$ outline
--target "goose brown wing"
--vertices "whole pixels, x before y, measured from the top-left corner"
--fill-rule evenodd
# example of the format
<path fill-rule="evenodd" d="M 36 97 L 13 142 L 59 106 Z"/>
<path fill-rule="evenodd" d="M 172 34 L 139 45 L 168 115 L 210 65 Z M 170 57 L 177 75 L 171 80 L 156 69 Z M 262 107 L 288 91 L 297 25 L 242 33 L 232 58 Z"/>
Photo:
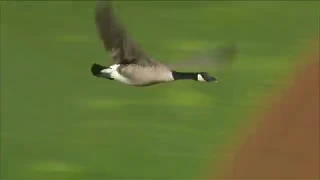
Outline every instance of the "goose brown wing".
<path fill-rule="evenodd" d="M 179 61 L 173 64 L 169 64 L 169 67 L 173 69 L 182 68 L 191 68 L 195 69 L 210 68 L 221 68 L 223 69 L 231 66 L 235 62 L 238 49 L 236 45 L 237 44 L 232 43 L 228 44 L 222 45 L 196 56 Z"/>
<path fill-rule="evenodd" d="M 149 65 L 154 63 L 143 50 L 139 46 L 135 41 L 128 33 L 125 27 L 121 24 L 119 19 L 115 15 L 113 11 L 112 4 L 110 1 L 99 1 L 97 2 L 95 18 L 96 25 L 99 35 L 103 42 L 106 51 L 112 53 L 112 57 L 115 63 L 126 64 L 130 64 Z"/>

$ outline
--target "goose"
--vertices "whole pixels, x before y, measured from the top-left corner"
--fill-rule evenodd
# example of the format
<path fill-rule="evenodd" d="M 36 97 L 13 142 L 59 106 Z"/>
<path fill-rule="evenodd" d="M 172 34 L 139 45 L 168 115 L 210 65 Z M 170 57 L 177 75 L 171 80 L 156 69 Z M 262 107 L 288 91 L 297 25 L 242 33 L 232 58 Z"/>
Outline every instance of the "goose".
<path fill-rule="evenodd" d="M 91 72 L 95 77 L 118 81 L 125 84 L 138 87 L 142 87 L 149 86 L 161 83 L 177 81 L 178 80 L 191 80 L 199 82 L 217 82 L 217 78 L 212 76 L 206 72 L 181 72 L 171 68 L 167 65 L 154 59 L 144 52 L 141 48 L 127 31 L 125 27 L 121 24 L 119 19 L 115 15 L 111 3 L 108 1 L 97 1 L 95 15 L 95 23 L 100 38 L 106 51 L 110 53 L 113 61 L 113 65 L 106 66 L 95 63 L 91 65 Z"/>

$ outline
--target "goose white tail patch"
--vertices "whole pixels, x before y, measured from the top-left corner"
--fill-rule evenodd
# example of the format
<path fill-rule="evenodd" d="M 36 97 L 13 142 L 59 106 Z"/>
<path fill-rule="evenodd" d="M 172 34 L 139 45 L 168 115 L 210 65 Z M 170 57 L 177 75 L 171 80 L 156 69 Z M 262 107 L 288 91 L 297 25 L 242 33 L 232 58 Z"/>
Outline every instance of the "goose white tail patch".
<path fill-rule="evenodd" d="M 117 68 L 121 65 L 119 64 L 116 64 L 112 65 L 105 69 L 101 70 L 101 74 L 102 73 L 112 74 L 115 70 L 116 72 Z"/>
<path fill-rule="evenodd" d="M 110 77 L 113 78 L 113 79 L 126 84 L 132 84 L 131 80 L 124 76 L 120 74 L 117 70 L 120 65 L 121 64 L 116 64 L 112 65 L 105 69 L 101 70 L 101 73 L 105 73 L 110 74 Z"/>
<path fill-rule="evenodd" d="M 131 80 L 126 77 L 122 75 L 117 71 L 113 71 L 111 74 L 111 77 L 120 82 L 131 85 L 132 84 Z"/>
<path fill-rule="evenodd" d="M 201 74 L 198 74 L 197 76 L 197 80 L 201 82 L 206 82 L 204 78 L 203 78 Z"/>

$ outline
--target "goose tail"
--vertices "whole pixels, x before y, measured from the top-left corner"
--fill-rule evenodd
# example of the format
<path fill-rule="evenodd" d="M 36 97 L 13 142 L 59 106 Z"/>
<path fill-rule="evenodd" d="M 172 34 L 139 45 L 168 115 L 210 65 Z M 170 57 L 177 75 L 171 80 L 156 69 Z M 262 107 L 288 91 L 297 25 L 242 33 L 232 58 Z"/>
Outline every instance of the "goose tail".
<path fill-rule="evenodd" d="M 94 76 L 98 76 L 102 74 L 101 71 L 104 69 L 106 69 L 106 67 L 95 63 L 91 66 L 91 72 Z"/>

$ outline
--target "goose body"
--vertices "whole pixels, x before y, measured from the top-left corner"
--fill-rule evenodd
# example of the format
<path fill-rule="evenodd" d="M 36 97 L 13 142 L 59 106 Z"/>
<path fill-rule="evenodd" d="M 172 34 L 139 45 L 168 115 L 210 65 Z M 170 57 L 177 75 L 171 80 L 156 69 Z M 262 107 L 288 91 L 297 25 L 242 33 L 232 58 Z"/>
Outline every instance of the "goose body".
<path fill-rule="evenodd" d="M 153 66 L 145 66 L 145 67 L 135 64 L 115 64 L 108 67 L 106 67 L 96 64 L 92 65 L 92 69 L 96 69 L 96 73 L 98 73 L 98 76 L 106 78 L 112 80 L 116 80 L 122 83 L 135 86 L 147 86 L 164 82 L 174 81 L 171 70 L 165 66 L 161 65 Z"/>
<path fill-rule="evenodd" d="M 101 39 L 107 52 L 111 52 L 114 63 L 109 66 L 105 66 L 95 63 L 91 67 L 91 71 L 94 76 L 111 80 L 115 80 L 128 85 L 135 86 L 148 86 L 161 83 L 170 82 L 178 80 L 192 80 L 202 82 L 216 82 L 216 78 L 211 76 L 205 72 L 178 72 L 172 69 L 167 65 L 153 59 L 148 56 L 129 35 L 124 27 L 120 23 L 118 19 L 114 16 L 112 7 L 110 1 L 98 1 L 96 11 L 96 25 Z"/>

